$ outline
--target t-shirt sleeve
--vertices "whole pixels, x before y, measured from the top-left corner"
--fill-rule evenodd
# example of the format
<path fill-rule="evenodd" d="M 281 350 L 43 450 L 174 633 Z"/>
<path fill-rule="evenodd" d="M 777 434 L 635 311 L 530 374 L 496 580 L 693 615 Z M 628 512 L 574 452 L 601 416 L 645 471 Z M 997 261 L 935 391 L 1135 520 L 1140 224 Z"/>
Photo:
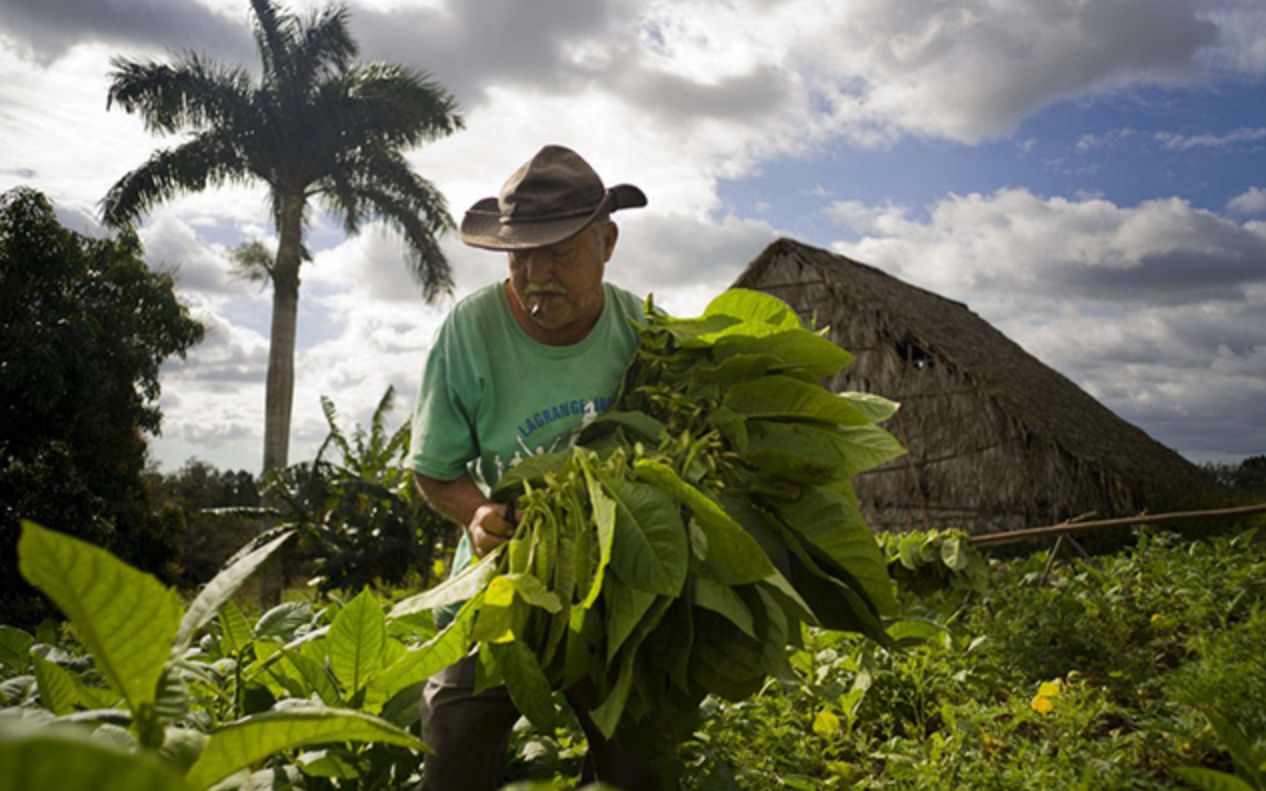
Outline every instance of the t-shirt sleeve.
<path fill-rule="evenodd" d="M 459 353 L 452 325 L 445 322 L 438 334 L 427 359 L 412 420 L 410 458 L 411 468 L 424 475 L 446 481 L 457 479 L 467 472 L 467 463 L 478 456 L 479 452 L 470 405 L 463 399 L 462 394 L 472 392 L 470 373 L 461 363 L 466 356 Z"/>

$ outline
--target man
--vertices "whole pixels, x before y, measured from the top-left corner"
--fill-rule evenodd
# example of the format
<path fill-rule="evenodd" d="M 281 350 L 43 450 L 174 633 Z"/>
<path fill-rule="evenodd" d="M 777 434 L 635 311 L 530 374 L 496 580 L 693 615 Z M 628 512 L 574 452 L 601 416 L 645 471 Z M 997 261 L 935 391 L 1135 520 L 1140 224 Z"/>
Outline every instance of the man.
<path fill-rule="evenodd" d="M 631 321 L 642 321 L 642 300 L 604 281 L 605 264 L 610 260 L 620 233 L 608 216 L 616 210 L 646 206 L 643 191 L 627 183 L 606 189 L 597 174 L 574 150 L 547 145 L 510 177 L 497 197 L 480 200 L 465 214 L 459 234 L 467 245 L 509 253 L 509 278 L 474 293 L 457 304 L 440 329 L 426 365 L 414 418 L 411 456 L 416 482 L 433 508 L 465 528 L 454 559 L 455 574 L 511 537 L 515 529 L 505 506 L 491 501 L 486 493 L 506 469 L 527 456 L 566 447 L 577 428 L 609 405 L 639 340 Z M 421 704 L 423 739 L 436 751 L 424 762 L 423 790 L 494 789 L 502 783 L 510 730 L 519 715 L 503 687 L 474 696 L 475 661 L 469 656 L 429 679 Z M 645 760 L 634 752 L 607 741 L 581 716 L 591 745 L 586 767 L 604 781 L 638 789 L 655 787 Z M 438 615 L 442 622 L 450 621 L 456 608 Z"/>

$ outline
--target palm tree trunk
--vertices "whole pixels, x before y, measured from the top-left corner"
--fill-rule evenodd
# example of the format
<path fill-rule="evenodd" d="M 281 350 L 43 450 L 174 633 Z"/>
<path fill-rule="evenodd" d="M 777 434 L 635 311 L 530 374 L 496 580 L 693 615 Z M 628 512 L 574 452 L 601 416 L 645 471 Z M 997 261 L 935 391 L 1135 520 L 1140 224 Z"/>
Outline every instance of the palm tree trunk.
<path fill-rule="evenodd" d="M 302 242 L 301 238 L 304 201 L 302 196 L 282 197 L 278 216 L 279 246 L 272 275 L 273 287 L 273 305 L 266 393 L 263 472 L 285 468 L 288 462 L 288 448 L 294 384 L 294 358 Z"/>

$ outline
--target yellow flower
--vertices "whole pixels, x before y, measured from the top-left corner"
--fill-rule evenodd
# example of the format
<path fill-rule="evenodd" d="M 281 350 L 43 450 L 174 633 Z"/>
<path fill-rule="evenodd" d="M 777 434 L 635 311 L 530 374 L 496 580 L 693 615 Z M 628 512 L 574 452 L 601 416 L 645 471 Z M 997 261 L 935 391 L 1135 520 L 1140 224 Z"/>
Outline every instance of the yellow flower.
<path fill-rule="evenodd" d="M 829 710 L 823 710 L 817 714 L 813 722 L 812 727 L 813 731 L 820 736 L 829 737 L 838 734 L 840 730 L 840 722 L 839 717 Z"/>
<path fill-rule="evenodd" d="M 1040 684 L 1037 693 L 1030 703 L 1031 708 L 1041 714 L 1047 714 L 1055 709 L 1054 699 L 1059 696 L 1062 690 L 1062 682 L 1059 678 Z"/>

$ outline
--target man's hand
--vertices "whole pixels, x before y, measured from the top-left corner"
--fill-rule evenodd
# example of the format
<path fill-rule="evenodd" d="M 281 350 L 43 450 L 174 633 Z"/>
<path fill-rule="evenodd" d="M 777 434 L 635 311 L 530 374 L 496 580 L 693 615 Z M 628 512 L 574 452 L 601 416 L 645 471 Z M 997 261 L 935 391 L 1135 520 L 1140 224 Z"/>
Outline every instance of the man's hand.
<path fill-rule="evenodd" d="M 466 530 L 474 549 L 476 556 L 481 558 L 511 537 L 514 532 L 514 524 L 508 517 L 507 506 L 490 501 L 467 474 L 452 481 L 442 481 L 414 472 L 415 481 L 430 505 L 436 510 Z"/>
<path fill-rule="evenodd" d="M 514 533 L 514 525 L 507 520 L 507 508 L 504 504 L 490 502 L 478 507 L 471 518 L 467 528 L 476 556 L 481 558 L 512 537 Z"/>

